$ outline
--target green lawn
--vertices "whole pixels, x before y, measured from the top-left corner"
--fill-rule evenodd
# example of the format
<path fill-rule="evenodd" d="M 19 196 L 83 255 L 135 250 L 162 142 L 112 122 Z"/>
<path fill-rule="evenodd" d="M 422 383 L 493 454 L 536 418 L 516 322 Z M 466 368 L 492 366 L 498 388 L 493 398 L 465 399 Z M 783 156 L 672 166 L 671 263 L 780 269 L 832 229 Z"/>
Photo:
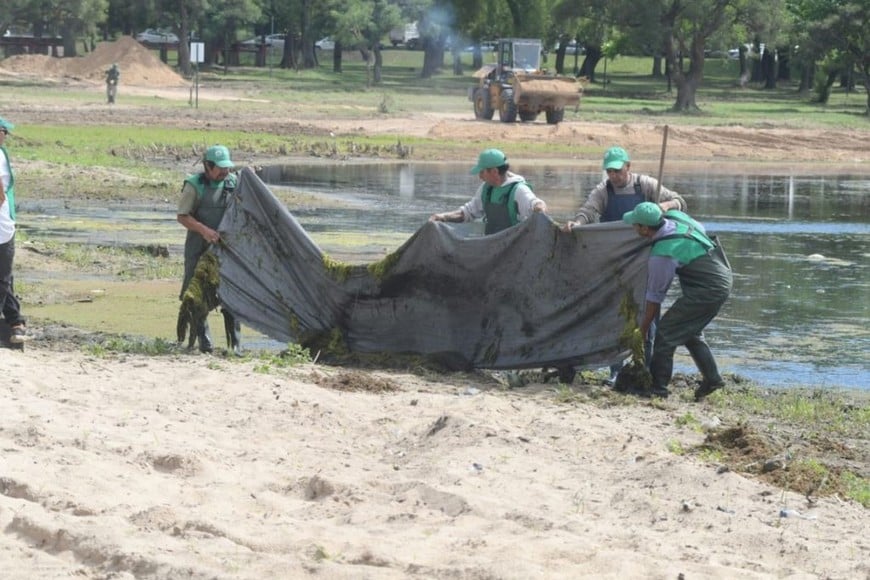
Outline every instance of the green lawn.
<path fill-rule="evenodd" d="M 669 111 L 676 98 L 676 86 L 669 87 L 666 79 L 652 77 L 652 59 L 647 57 L 619 57 L 597 65 L 596 82 L 586 84 L 579 117 L 602 122 L 623 122 L 633 117 L 667 116 L 670 123 L 683 118 L 694 124 L 770 124 L 798 127 L 824 126 L 831 127 L 854 127 L 857 122 L 865 122 L 866 97 L 862 86 L 850 94 L 835 86 L 830 100 L 825 106 L 812 102 L 812 95 L 798 94 L 796 82 L 781 80 L 777 89 L 767 90 L 755 84 L 739 86 L 739 61 L 720 58 L 706 59 L 704 82 L 696 98 L 701 111 L 691 115 L 679 115 Z M 423 52 L 401 48 L 383 50 L 382 82 L 376 86 L 367 82 L 371 75 L 357 50 L 343 52 L 341 73 L 332 72 L 332 52 L 319 52 L 320 67 L 310 70 L 288 70 L 279 68 L 277 57 L 272 67 L 232 67 L 225 73 L 221 66 L 205 74 L 207 78 L 240 85 L 255 82 L 268 98 L 286 98 L 288 85 L 295 98 L 313 98 L 324 103 L 347 100 L 349 93 L 362 103 L 382 105 L 372 94 L 390 95 L 397 112 L 407 109 L 422 111 L 430 110 L 471 109 L 466 97 L 469 87 L 474 85 L 471 53 L 462 53 L 463 75 L 453 75 L 450 54 L 445 54 L 445 66 L 431 79 L 420 79 Z M 494 53 L 484 53 L 484 62 L 493 62 Z M 573 57 L 567 56 L 565 66 L 574 69 Z M 554 55 L 549 56 L 549 65 L 554 65 Z M 242 54 L 252 62 L 253 54 Z"/>

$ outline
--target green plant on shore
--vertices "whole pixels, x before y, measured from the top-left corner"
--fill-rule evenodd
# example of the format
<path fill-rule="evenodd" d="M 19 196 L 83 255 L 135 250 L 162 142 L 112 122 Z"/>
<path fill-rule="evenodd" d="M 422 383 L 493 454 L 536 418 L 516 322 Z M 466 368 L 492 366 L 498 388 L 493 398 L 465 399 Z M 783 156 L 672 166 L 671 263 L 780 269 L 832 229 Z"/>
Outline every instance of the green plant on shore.
<path fill-rule="evenodd" d="M 676 455 L 685 455 L 686 451 L 682 444 L 678 441 L 673 439 L 669 439 L 666 443 L 666 447 L 668 451 Z"/>
<path fill-rule="evenodd" d="M 308 349 L 296 343 L 289 343 L 283 351 L 277 353 L 261 352 L 254 356 L 255 363 L 254 368 L 255 372 L 266 374 L 270 373 L 276 369 L 284 369 L 312 362 L 311 354 Z"/>
<path fill-rule="evenodd" d="M 180 278 L 183 268 L 181 260 L 162 255 L 158 246 L 147 247 L 96 245 L 80 243 L 62 243 L 49 240 L 41 240 L 37 246 L 40 253 L 52 256 L 72 266 L 79 272 L 102 274 L 107 272 L 121 280 L 144 280 Z"/>
<path fill-rule="evenodd" d="M 847 471 L 841 474 L 840 479 L 842 485 L 845 489 L 845 495 L 864 506 L 866 508 L 870 508 L 870 480 L 856 475 Z"/>
<path fill-rule="evenodd" d="M 571 388 L 572 387 L 561 383 L 553 389 L 554 394 L 553 401 L 559 404 L 576 404 L 583 401 L 583 397 Z"/>
<path fill-rule="evenodd" d="M 120 337 L 110 337 L 100 341 L 89 345 L 85 347 L 85 351 L 94 356 L 102 357 L 114 354 L 137 354 L 151 356 L 158 356 L 179 353 L 179 348 L 177 344 L 160 338 L 148 340 L 132 339 Z"/>
<path fill-rule="evenodd" d="M 792 389 L 769 391 L 751 387 L 744 388 L 726 393 L 719 393 L 719 397 L 708 397 L 709 404 L 748 416 L 753 415 L 769 416 L 773 419 L 804 426 L 806 430 L 833 433 L 870 433 L 870 409 L 865 405 L 856 406 L 847 401 L 838 393 L 829 389 Z"/>
<path fill-rule="evenodd" d="M 706 448 L 697 453 L 699 459 L 705 462 L 715 464 L 721 464 L 725 462 L 725 457 L 723 453 L 719 450 Z"/>
<path fill-rule="evenodd" d="M 676 418 L 675 424 L 678 426 L 688 427 L 696 431 L 702 430 L 700 421 L 690 412 L 688 412 Z"/>

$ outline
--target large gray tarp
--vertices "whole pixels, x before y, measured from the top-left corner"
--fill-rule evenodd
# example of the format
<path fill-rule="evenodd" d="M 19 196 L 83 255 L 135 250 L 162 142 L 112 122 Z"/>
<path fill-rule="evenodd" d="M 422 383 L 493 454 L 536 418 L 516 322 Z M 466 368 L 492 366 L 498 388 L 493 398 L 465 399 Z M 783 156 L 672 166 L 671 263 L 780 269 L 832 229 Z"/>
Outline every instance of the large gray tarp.
<path fill-rule="evenodd" d="M 627 354 L 618 339 L 627 321 L 620 314 L 620 305 L 627 296 L 637 309 L 643 304 L 646 270 L 647 244 L 623 223 L 595 224 L 564 233 L 545 215 L 537 214 L 517 226 L 491 236 L 465 238 L 460 228 L 444 223 L 426 223 L 399 248 L 377 264 L 337 268 L 251 169 L 242 169 L 236 194 L 221 223 L 220 274 L 219 298 L 243 323 L 279 341 L 306 343 L 317 337 L 343 340 L 344 347 L 352 353 L 403 353 L 429 356 L 455 368 L 511 368 L 606 365 Z"/>

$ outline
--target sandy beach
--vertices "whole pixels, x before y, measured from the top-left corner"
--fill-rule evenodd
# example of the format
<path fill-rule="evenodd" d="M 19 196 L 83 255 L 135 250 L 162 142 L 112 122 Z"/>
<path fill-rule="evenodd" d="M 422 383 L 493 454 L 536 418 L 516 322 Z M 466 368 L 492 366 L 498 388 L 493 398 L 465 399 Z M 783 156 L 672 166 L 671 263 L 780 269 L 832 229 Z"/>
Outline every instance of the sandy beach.
<path fill-rule="evenodd" d="M 30 347 L 25 351 L 0 350 L 0 372 L 4 376 L 0 500 L 0 568 L 5 578 L 474 578 L 868 578 L 867 513 L 860 505 L 833 497 L 812 500 L 674 451 L 702 443 L 705 430 L 679 425 L 678 418 L 690 411 L 708 429 L 720 421 L 712 409 L 672 397 L 666 404 L 603 404 L 561 401 L 553 385 L 535 384 L 511 391 L 484 373 L 443 376 L 355 370 L 311 364 L 265 373 L 253 362 L 234 362 L 212 356 L 102 356 Z"/>

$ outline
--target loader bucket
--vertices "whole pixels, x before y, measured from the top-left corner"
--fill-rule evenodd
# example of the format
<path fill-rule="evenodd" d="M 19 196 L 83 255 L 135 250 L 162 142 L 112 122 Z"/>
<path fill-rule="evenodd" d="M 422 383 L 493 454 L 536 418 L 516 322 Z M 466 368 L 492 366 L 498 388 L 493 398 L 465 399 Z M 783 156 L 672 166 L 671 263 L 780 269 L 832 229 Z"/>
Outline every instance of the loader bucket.
<path fill-rule="evenodd" d="M 523 108 L 527 107 L 533 110 L 542 110 L 552 108 L 563 108 L 577 105 L 579 103 L 583 87 L 573 79 L 568 77 L 536 78 L 517 76 L 514 83 L 514 100 L 519 107 Z"/>

